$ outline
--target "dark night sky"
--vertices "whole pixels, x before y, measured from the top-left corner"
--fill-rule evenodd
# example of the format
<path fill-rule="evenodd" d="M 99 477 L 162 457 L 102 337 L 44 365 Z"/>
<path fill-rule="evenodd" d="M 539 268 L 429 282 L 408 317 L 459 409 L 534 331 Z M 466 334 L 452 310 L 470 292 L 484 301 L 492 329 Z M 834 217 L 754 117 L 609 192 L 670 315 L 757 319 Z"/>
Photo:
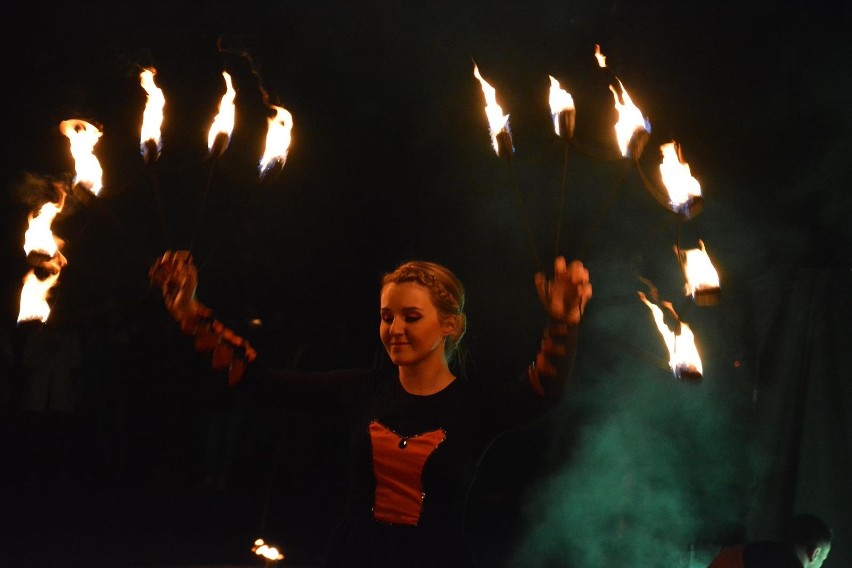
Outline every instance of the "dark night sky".
<path fill-rule="evenodd" d="M 283 341 L 320 341 L 337 322 L 351 333 L 356 363 L 369 362 L 375 349 L 375 285 L 381 272 L 410 257 L 446 262 L 469 287 L 471 373 L 522 367 L 535 349 L 540 318 L 531 283 L 535 267 L 511 181 L 522 191 L 537 253 L 545 265 L 553 257 L 565 148 L 551 128 L 547 97 L 550 74 L 575 96 L 578 139 L 593 155 L 570 151 L 560 253 L 579 257 L 589 266 L 595 288 L 579 369 L 603 379 L 634 373 L 667 384 L 666 355 L 635 292 L 647 277 L 692 322 L 705 350 L 706 382 L 748 380 L 732 361 L 749 362 L 746 311 L 755 283 L 792 266 L 850 275 L 849 149 L 850 44 L 846 30 L 836 31 L 834 14 L 816 14 L 807 4 L 742 3 L 735 14 L 709 4 L 530 1 L 513 3 L 370 2 L 368 7 L 339 2 L 251 2 L 225 7 L 181 8 L 140 3 L 106 8 L 68 4 L 41 13 L 23 6 L 24 15 L 3 22 L 7 138 L 0 161 L 9 199 L 3 209 L 4 322 L 16 326 L 18 282 L 26 269 L 20 247 L 27 212 L 10 187 L 19 172 L 62 178 L 74 168 L 58 122 L 83 117 L 104 127 L 96 152 L 104 169 L 104 190 L 93 205 L 72 202 L 54 226 L 69 260 L 54 297 L 56 321 L 87 322 L 113 305 L 135 305 L 147 297 L 147 267 L 163 249 L 192 247 L 202 268 L 199 295 L 239 328 L 256 315 Z M 653 129 L 642 162 L 647 171 L 659 164 L 658 145 L 675 139 L 704 191 L 705 211 L 680 227 L 681 245 L 690 249 L 702 238 L 721 275 L 725 302 L 708 314 L 683 299 L 680 270 L 673 253 L 677 219 L 649 196 L 629 162 L 611 159 L 614 115 L 607 71 L 598 68 L 593 56 L 596 42 Z M 145 97 L 137 79 L 140 66 L 154 66 L 167 100 L 163 155 L 154 166 L 145 167 L 138 148 L 138 130 Z M 262 145 L 264 95 L 294 115 L 293 141 L 286 166 L 276 178 L 258 184 L 255 167 Z M 217 163 L 207 158 L 206 135 L 223 90 L 221 71 L 231 71 L 237 90 L 237 125 L 230 146 Z M 474 60 L 510 119 L 516 149 L 511 168 L 492 151 Z M 689 395 L 660 388 L 654 393 L 631 391 L 633 397 L 674 396 L 681 411 L 691 413 Z M 587 407 L 589 430 L 607 438 L 611 422 L 593 418 L 597 402 Z M 635 418 L 628 396 L 604 390 L 614 407 Z M 708 524 L 729 525 L 734 509 L 707 514 Z M 725 429 L 708 425 L 708 430 L 723 437 Z"/>

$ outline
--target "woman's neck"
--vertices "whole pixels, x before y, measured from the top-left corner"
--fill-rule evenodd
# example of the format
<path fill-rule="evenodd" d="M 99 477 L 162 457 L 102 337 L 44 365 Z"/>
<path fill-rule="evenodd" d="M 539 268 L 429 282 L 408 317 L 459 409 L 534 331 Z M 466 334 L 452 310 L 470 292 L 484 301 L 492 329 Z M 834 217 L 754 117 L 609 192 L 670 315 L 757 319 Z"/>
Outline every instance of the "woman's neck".
<path fill-rule="evenodd" d="M 399 369 L 399 376 L 400 382 L 406 392 L 417 395 L 429 395 L 437 393 L 445 388 L 454 381 L 456 377 L 451 372 L 446 361 L 442 359 L 437 364 L 427 364 L 424 362 L 416 366 L 401 366 Z"/>

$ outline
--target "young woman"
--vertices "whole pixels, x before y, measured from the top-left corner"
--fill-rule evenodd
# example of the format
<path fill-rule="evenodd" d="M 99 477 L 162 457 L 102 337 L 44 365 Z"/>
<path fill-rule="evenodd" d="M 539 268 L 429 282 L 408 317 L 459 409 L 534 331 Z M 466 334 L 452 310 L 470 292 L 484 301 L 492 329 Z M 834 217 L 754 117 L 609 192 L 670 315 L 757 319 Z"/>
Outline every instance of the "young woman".
<path fill-rule="evenodd" d="M 327 567 L 471 567 L 475 563 L 464 535 L 464 508 L 479 463 L 490 444 L 502 432 L 528 422 L 558 404 L 574 361 L 578 326 L 592 289 L 586 268 L 579 262 L 556 258 L 552 280 L 539 273 L 534 277 L 538 294 L 549 320 L 535 361 L 514 380 L 483 384 L 457 378 L 450 367 L 466 328 L 464 287 L 451 271 L 437 263 L 408 261 L 383 277 L 380 295 L 380 338 L 394 367 L 387 369 L 358 369 L 313 373 L 268 368 L 250 345 L 213 318 L 210 310 L 196 299 L 197 272 L 187 251 L 168 252 L 151 268 L 151 280 L 162 289 L 166 307 L 187 334 L 194 335 L 197 350 L 211 352 L 213 369 L 227 370 L 230 383 L 245 381 L 246 387 L 279 394 L 283 403 L 335 405 L 349 421 L 349 487 L 345 513 L 328 546 Z"/>

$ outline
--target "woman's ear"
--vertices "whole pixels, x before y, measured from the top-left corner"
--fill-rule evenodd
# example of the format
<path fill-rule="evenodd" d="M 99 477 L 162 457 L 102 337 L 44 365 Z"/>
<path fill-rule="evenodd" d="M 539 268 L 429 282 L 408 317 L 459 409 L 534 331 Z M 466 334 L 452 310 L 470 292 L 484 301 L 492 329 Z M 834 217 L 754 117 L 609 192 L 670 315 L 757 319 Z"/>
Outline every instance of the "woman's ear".
<path fill-rule="evenodd" d="M 443 319 L 442 324 L 442 335 L 447 336 L 451 336 L 455 333 L 458 326 L 457 316 L 451 315 Z"/>

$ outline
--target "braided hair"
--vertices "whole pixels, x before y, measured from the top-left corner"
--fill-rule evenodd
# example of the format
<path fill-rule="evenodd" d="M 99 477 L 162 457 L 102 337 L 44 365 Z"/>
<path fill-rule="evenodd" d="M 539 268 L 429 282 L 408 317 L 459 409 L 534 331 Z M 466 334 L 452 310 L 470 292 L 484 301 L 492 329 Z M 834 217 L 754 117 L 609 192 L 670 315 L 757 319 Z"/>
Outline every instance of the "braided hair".
<path fill-rule="evenodd" d="M 414 282 L 426 288 L 441 320 L 445 321 L 450 318 L 455 319 L 456 323 L 453 333 L 447 337 L 445 348 L 445 355 L 448 362 L 452 362 L 461 352 L 460 342 L 466 331 L 466 316 L 464 312 L 465 294 L 463 284 L 449 269 L 439 264 L 431 262 L 414 260 L 403 263 L 394 270 L 385 274 L 381 281 L 382 288 L 390 283 L 398 284 L 408 282 Z"/>

